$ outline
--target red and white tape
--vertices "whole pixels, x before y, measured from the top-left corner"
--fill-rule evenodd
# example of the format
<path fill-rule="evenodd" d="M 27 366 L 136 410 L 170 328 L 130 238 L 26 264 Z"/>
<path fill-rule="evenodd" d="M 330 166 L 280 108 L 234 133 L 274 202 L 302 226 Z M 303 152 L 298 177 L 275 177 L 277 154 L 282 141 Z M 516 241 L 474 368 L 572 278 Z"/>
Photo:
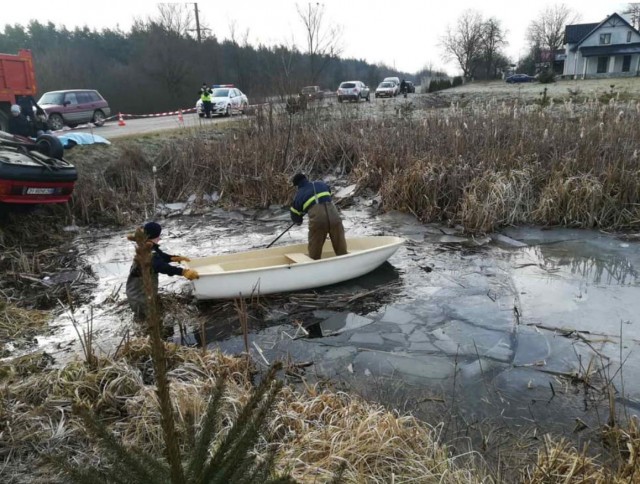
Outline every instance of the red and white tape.
<path fill-rule="evenodd" d="M 159 113 L 149 114 L 131 114 L 119 113 L 115 115 L 109 117 L 104 120 L 111 120 L 118 119 L 121 115 L 123 119 L 135 119 L 140 118 L 161 117 L 166 116 L 179 115 L 180 113 L 185 114 L 192 113 L 196 112 L 196 108 L 190 108 L 176 111 Z"/>
<path fill-rule="evenodd" d="M 197 109 L 195 107 L 169 112 L 158 113 L 148 114 L 133 114 L 119 113 L 111 116 L 105 119 L 105 121 L 118 120 L 121 115 L 123 119 L 127 119 L 150 118 L 157 117 L 172 116 L 179 115 L 180 113 L 184 114 L 195 113 Z M 252 104 L 247 107 L 254 109 L 269 105 L 268 101 L 268 103 Z"/>

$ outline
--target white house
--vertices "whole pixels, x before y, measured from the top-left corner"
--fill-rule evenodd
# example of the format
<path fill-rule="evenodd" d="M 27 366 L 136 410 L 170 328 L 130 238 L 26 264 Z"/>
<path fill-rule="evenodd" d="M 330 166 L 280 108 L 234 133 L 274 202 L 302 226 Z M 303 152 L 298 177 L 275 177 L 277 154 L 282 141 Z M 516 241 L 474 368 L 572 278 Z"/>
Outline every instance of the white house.
<path fill-rule="evenodd" d="M 598 23 L 567 25 L 565 29 L 565 56 L 563 75 L 575 78 L 636 76 L 640 74 L 640 32 L 619 14 L 615 13 Z"/>

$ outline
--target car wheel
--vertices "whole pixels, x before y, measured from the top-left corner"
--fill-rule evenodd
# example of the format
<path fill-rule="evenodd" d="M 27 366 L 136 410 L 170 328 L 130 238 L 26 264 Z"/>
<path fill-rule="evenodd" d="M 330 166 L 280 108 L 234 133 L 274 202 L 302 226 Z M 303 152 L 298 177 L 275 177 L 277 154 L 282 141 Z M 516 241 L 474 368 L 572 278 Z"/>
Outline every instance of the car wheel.
<path fill-rule="evenodd" d="M 38 137 L 35 142 L 36 146 L 36 150 L 45 155 L 54 158 L 61 159 L 63 158 L 64 150 L 63 146 L 61 142 L 57 137 L 47 134 L 43 134 Z"/>
<path fill-rule="evenodd" d="M 231 109 L 229 105 L 227 105 L 224 115 L 225 117 L 229 117 L 231 114 Z"/>
<path fill-rule="evenodd" d="M 105 116 L 104 112 L 101 110 L 96 110 L 93 115 L 92 122 L 95 126 L 100 127 L 104 125 L 106 117 Z"/>
<path fill-rule="evenodd" d="M 48 123 L 52 130 L 54 131 L 61 130 L 64 126 L 64 122 L 62 117 L 58 114 L 51 114 L 48 118 Z"/>
<path fill-rule="evenodd" d="M 370 95 L 369 93 L 365 99 L 367 102 L 370 102 Z"/>

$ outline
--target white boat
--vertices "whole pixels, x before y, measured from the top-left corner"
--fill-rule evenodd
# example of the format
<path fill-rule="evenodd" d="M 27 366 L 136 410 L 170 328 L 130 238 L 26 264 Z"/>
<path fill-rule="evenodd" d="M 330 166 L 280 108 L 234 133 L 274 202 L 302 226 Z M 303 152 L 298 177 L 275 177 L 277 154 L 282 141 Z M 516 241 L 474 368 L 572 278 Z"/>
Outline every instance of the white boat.
<path fill-rule="evenodd" d="M 324 246 L 321 260 L 313 260 L 307 254 L 307 244 L 299 244 L 193 259 L 184 265 L 199 272 L 200 278 L 193 281 L 196 299 L 224 299 L 302 290 L 334 284 L 361 276 L 375 269 L 385 262 L 404 243 L 404 239 L 392 236 L 367 236 L 347 239 L 348 255 L 336 256 L 328 239 Z"/>

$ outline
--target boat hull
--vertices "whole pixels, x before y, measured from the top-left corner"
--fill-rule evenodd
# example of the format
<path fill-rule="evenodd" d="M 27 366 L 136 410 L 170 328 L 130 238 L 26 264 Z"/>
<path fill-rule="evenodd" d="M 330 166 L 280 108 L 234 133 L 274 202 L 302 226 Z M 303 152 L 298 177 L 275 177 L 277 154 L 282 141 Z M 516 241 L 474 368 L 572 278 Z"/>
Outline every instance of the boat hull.
<path fill-rule="evenodd" d="M 187 265 L 200 273 L 200 279 L 193 281 L 194 294 L 197 299 L 225 299 L 303 290 L 334 284 L 361 276 L 376 269 L 395 253 L 405 240 L 397 237 L 374 236 L 347 239 L 349 254 L 336 257 L 328 240 L 324 247 L 322 259 L 316 261 L 307 257 L 307 244 L 299 244 L 241 253 L 224 255 L 192 260 Z"/>

